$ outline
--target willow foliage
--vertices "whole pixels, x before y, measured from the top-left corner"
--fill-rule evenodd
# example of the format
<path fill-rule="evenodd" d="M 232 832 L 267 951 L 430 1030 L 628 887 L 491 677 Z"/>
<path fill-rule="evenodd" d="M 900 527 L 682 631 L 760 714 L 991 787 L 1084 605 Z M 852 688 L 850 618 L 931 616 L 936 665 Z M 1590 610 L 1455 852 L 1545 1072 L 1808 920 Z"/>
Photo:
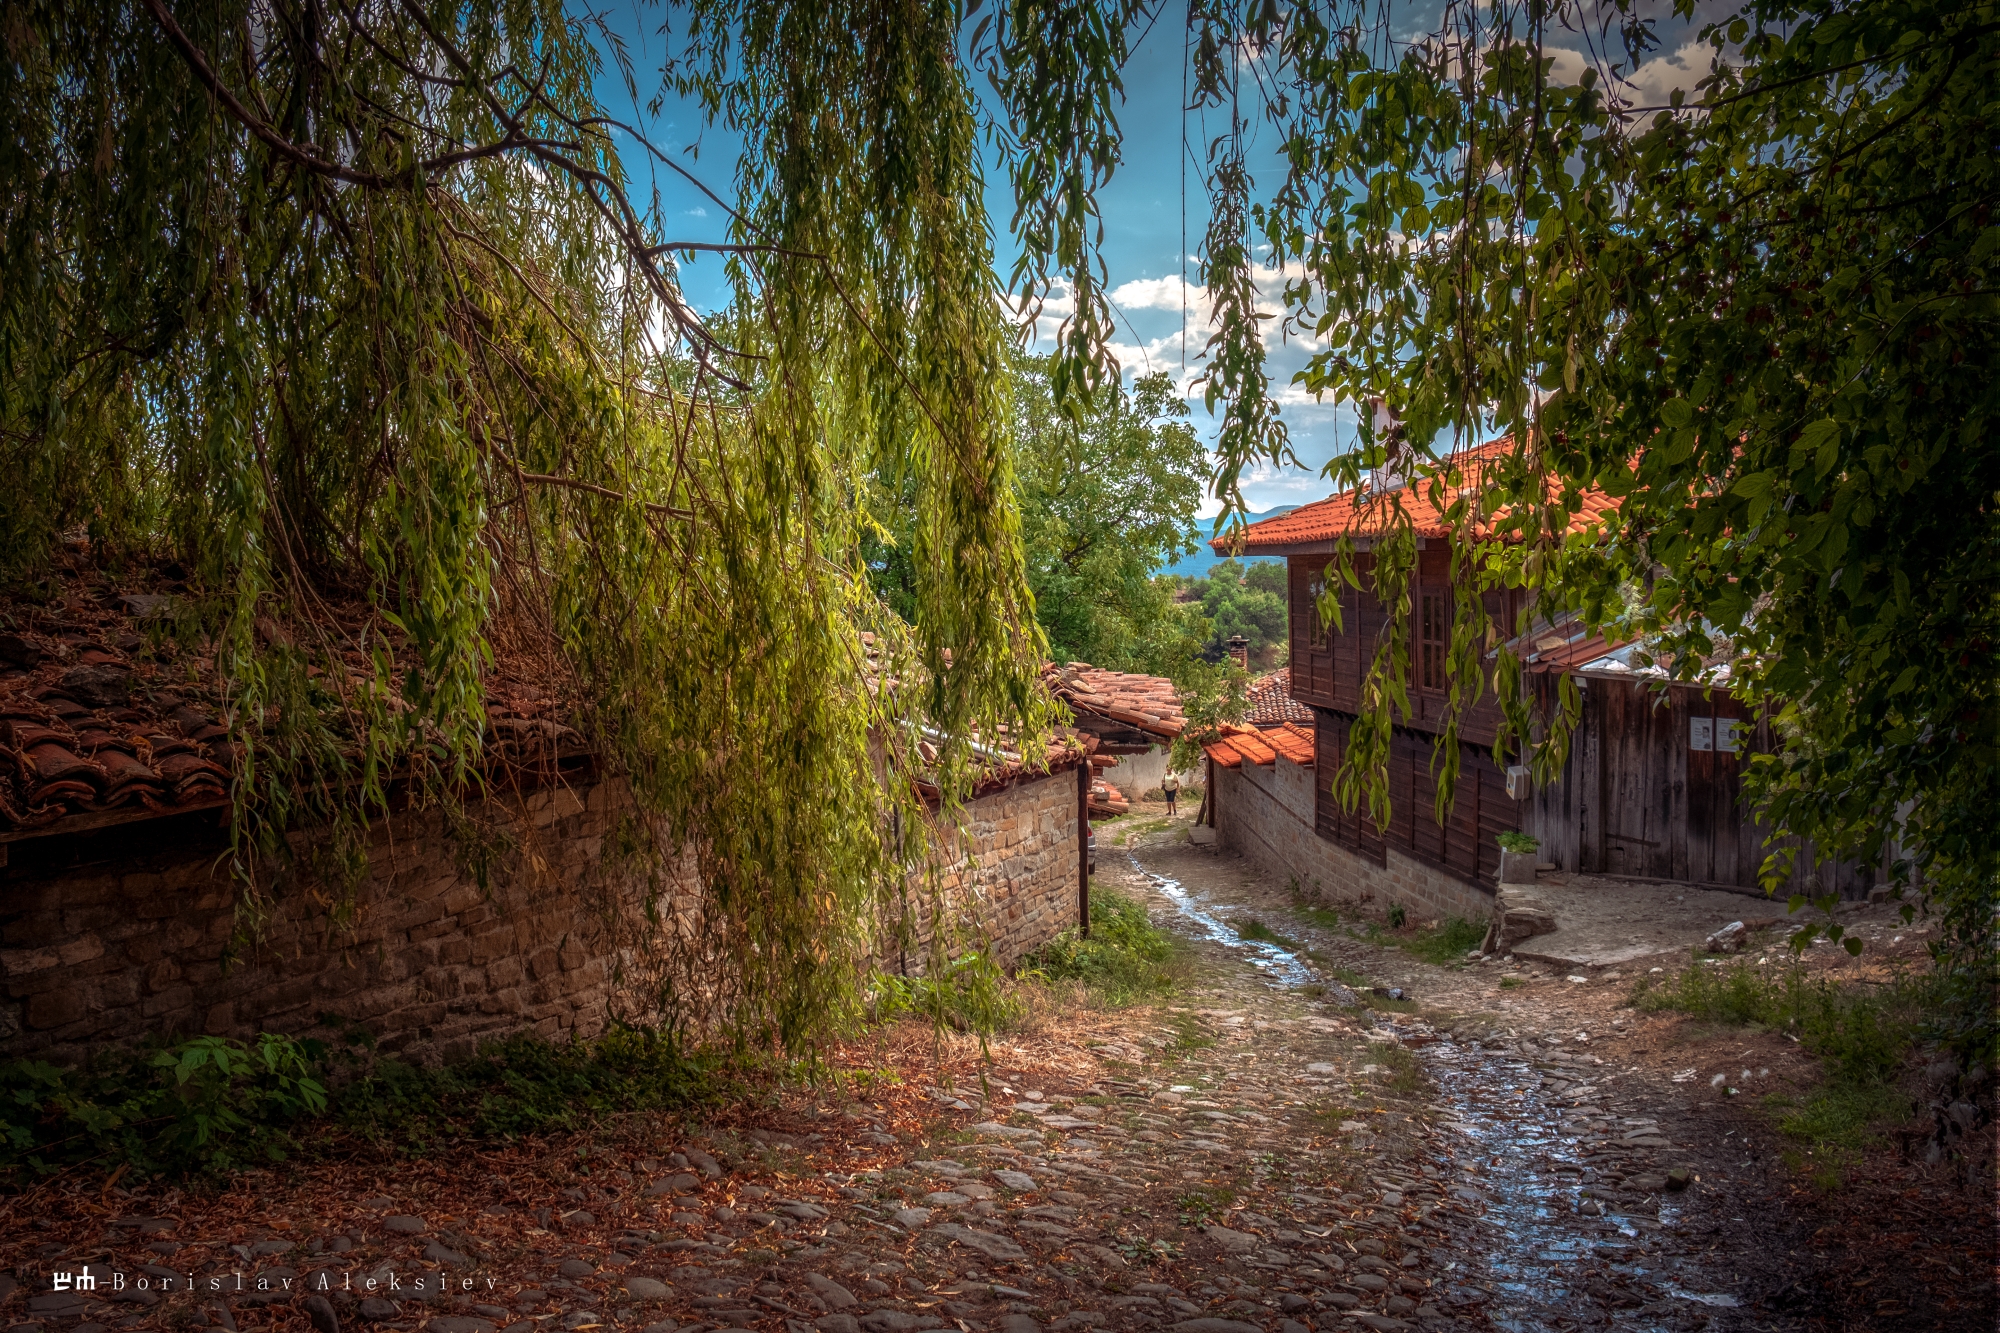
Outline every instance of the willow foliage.
<path fill-rule="evenodd" d="M 28 585 L 80 527 L 101 561 L 177 559 L 190 575 L 177 635 L 212 662 L 244 753 L 234 788 L 245 923 L 296 881 L 330 894 L 358 868 L 361 828 L 398 790 L 458 807 L 477 787 L 495 661 L 555 694 L 635 793 L 634 852 L 694 858 L 744 1030 L 802 1045 L 844 1008 L 877 897 L 921 866 L 925 840 L 885 834 L 928 817 L 906 778 L 926 729 L 948 792 L 968 777 L 973 734 L 1034 733 L 1046 716 L 1030 687 L 1040 653 L 1018 549 L 997 370 L 1007 334 L 994 305 L 968 89 L 952 58 L 953 10 L 839 5 L 689 8 L 704 95 L 746 138 L 732 266 L 739 302 L 706 322 L 679 295 L 675 240 L 633 204 L 593 83 L 602 73 L 589 29 L 552 0 L 7 4 L 0 100 L 11 109 L 0 151 L 0 457 L 15 483 L 0 494 L 0 573 Z M 909 478 L 924 498 L 915 628 L 883 615 L 859 568 L 856 494 L 882 470 Z M 861 655 L 861 630 L 881 631 L 880 673 L 909 684 L 880 690 Z M 309 825 L 317 863 L 294 865 L 285 833 Z"/>

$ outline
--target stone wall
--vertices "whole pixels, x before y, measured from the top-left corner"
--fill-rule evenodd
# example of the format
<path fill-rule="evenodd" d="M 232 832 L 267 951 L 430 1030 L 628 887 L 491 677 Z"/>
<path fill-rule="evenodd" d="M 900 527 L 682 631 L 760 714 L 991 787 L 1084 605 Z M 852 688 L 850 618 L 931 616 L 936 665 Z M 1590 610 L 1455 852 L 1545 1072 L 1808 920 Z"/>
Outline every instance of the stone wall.
<path fill-rule="evenodd" d="M 1215 825 L 1219 843 L 1236 850 L 1280 882 L 1297 882 L 1299 892 L 1318 902 L 1368 903 L 1378 912 L 1400 903 L 1419 921 L 1457 916 L 1483 922 L 1494 911 L 1492 894 L 1389 848 L 1385 867 L 1353 854 L 1315 831 L 1314 770 L 1279 755 L 1272 765 L 1243 764 L 1240 768 L 1216 767 L 1217 800 Z"/>
<path fill-rule="evenodd" d="M 972 800 L 962 810 L 958 830 L 939 839 L 956 854 L 940 870 L 940 899 L 956 924 L 947 939 L 960 947 L 984 947 L 999 966 L 1011 971 L 1020 961 L 1078 919 L 1078 781 L 1073 768 L 1040 777 L 1022 779 Z M 880 959 L 884 967 L 916 973 L 930 953 L 932 934 L 927 892 L 912 882 L 906 923 L 889 922 Z"/>
<path fill-rule="evenodd" d="M 156 1034 L 249 1036 L 264 1030 L 300 1035 L 358 1025 L 376 1036 L 382 1049 L 425 1060 L 469 1055 L 481 1038 L 532 1029 L 553 1040 L 598 1033 L 614 1013 L 644 1021 L 656 1017 L 635 988 L 616 979 L 645 925 L 645 877 L 610 868 L 602 851 L 620 802 L 615 784 L 550 789 L 474 807 L 473 816 L 510 839 L 483 888 L 436 812 L 382 820 L 372 828 L 368 871 L 353 893 L 354 930 L 340 929 L 323 894 L 281 892 L 262 931 L 227 960 L 238 902 L 212 812 L 205 835 L 183 816 L 15 847 L 0 887 L 0 1030 L 9 1054 L 71 1060 L 97 1046 Z M 667 920 L 694 902 L 666 882 Z"/>
<path fill-rule="evenodd" d="M 614 1017 L 645 1024 L 712 1014 L 728 1003 L 703 960 L 712 931 L 689 868 L 623 862 L 604 853 L 626 805 L 622 786 L 608 782 L 496 799 L 469 812 L 504 837 L 484 886 L 467 864 L 465 846 L 435 813 L 382 820 L 371 831 L 368 871 L 352 895 L 353 930 L 338 925 L 325 898 L 302 892 L 280 893 L 255 942 L 228 959 L 238 897 L 221 857 L 227 843 L 213 811 L 10 845 L 11 861 L 0 872 L 0 1055 L 74 1062 L 107 1045 L 158 1035 L 334 1034 L 358 1025 L 386 1051 L 424 1062 L 468 1056 L 480 1041 L 531 1029 L 552 1040 L 597 1035 Z M 1007 967 L 1068 925 L 1076 915 L 1076 791 L 1073 771 L 991 792 L 966 806 L 964 832 L 945 877 L 947 899 L 970 914 L 970 926 L 949 938 L 986 943 Z"/>

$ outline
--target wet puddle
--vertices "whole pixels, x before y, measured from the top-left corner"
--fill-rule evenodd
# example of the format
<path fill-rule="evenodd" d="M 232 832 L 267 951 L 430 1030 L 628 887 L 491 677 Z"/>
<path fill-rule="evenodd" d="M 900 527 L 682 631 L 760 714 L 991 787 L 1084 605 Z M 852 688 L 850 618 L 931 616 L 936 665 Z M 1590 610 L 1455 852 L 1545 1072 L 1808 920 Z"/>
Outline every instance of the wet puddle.
<path fill-rule="evenodd" d="M 1243 938 L 1236 928 L 1201 902 L 1177 880 L 1146 870 L 1139 862 L 1136 855 L 1131 856 L 1134 868 L 1163 896 L 1170 900 L 1181 914 L 1211 940 L 1246 954 L 1248 961 L 1266 975 L 1274 987 L 1304 986 L 1314 980 L 1313 969 L 1294 952 L 1274 942 Z"/>
<path fill-rule="evenodd" d="M 1657 1212 L 1631 1212 L 1590 1194 L 1589 1182 L 1598 1175 L 1582 1151 L 1581 1124 L 1564 1125 L 1565 1109 L 1543 1090 L 1543 1075 L 1518 1053 L 1459 1042 L 1441 1033 L 1417 1051 L 1437 1089 L 1431 1113 L 1458 1141 L 1447 1165 L 1458 1198 L 1476 1209 L 1472 1217 L 1454 1219 L 1454 1227 L 1469 1226 L 1470 1263 L 1462 1277 L 1486 1295 L 1481 1313 L 1492 1326 L 1510 1333 L 1548 1333 L 1585 1327 L 1644 1333 L 1687 1326 L 1687 1314 L 1738 1306 L 1734 1295 L 1690 1291 L 1668 1283 L 1654 1242 L 1678 1222 L 1678 1207 L 1666 1201 Z M 1214 902 L 1173 879 L 1145 869 L 1133 855 L 1134 868 L 1203 936 L 1241 954 L 1276 987 L 1298 987 L 1317 980 L 1314 967 L 1283 944 L 1241 937 L 1230 919 L 1247 919 L 1249 911 Z"/>

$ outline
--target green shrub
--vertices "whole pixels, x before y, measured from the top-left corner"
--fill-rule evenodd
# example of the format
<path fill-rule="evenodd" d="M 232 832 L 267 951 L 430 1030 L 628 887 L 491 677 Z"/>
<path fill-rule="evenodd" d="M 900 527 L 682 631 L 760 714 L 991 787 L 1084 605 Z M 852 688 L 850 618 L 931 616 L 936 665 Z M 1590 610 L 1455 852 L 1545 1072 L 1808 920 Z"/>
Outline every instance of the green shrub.
<path fill-rule="evenodd" d="M 336 1138 L 361 1138 L 407 1154 L 424 1152 L 440 1140 L 521 1135 L 575 1129 L 614 1114 L 687 1105 L 713 1093 L 713 1071 L 685 1057 L 671 1037 L 650 1031 L 616 1027 L 596 1041 L 554 1045 L 529 1034 L 483 1048 L 469 1059 L 431 1070 L 375 1054 L 364 1037 L 342 1047 L 266 1033 L 250 1044 L 214 1036 L 133 1051 L 108 1052 L 86 1070 L 22 1060 L 0 1067 L 0 1180 L 11 1183 L 77 1165 L 125 1166 L 138 1175 L 222 1174 L 325 1148 Z"/>
<path fill-rule="evenodd" d="M 872 983 L 872 1011 L 876 1021 L 889 1021 L 906 1016 L 922 1016 L 962 1032 L 990 1035 L 1015 1021 L 1020 1016 L 1020 1005 L 1005 995 L 999 971 L 987 956 L 975 950 L 944 963 L 936 977 L 926 974 L 912 977 L 879 972 Z"/>
<path fill-rule="evenodd" d="M 1173 963 L 1179 952 L 1179 941 L 1153 924 L 1139 902 L 1115 891 L 1093 886 L 1090 899 L 1091 936 L 1086 939 L 1072 926 L 1023 962 L 1022 974 L 1048 981 L 1071 981 L 1083 984 L 1105 1004 L 1120 1005 L 1160 996 L 1173 990 L 1176 980 Z"/>
<path fill-rule="evenodd" d="M 407 1153 L 422 1153 L 441 1140 L 469 1137 L 512 1139 L 534 1134 L 572 1131 L 618 1114 L 685 1107 L 715 1096 L 718 1080 L 711 1062 L 692 1060 L 670 1034 L 621 1026 L 590 1042 L 576 1040 L 556 1045 L 529 1033 L 483 1047 L 475 1056 L 430 1070 L 392 1058 L 368 1059 L 336 1095 L 334 1121 L 341 1129 Z"/>
<path fill-rule="evenodd" d="M 1755 1025 L 1787 1031 L 1822 1061 L 1827 1081 L 1798 1104 L 1777 1100 L 1780 1131 L 1807 1144 L 1819 1156 L 1812 1168 L 1821 1183 L 1838 1182 L 1839 1164 L 1872 1139 L 1874 1124 L 1907 1118 L 1911 1103 L 1895 1088 L 1895 1080 L 1919 1031 L 1931 984 L 1900 979 L 1884 986 L 1841 986 L 1826 978 L 1812 978 L 1802 966 L 1759 967 L 1746 961 L 1725 966 L 1696 962 L 1662 985 L 1641 987 L 1633 999 L 1643 1009 L 1679 1011 L 1707 1021 L 1743 1026 Z"/>
<path fill-rule="evenodd" d="M 107 1052 L 88 1070 L 66 1069 L 42 1061 L 22 1060 L 0 1067 L 0 1175 L 43 1174 L 84 1162 L 123 1163 L 139 1173 L 222 1172 L 285 1158 L 293 1148 L 290 1125 L 325 1111 L 328 1093 L 317 1075 L 324 1052 L 322 1045 L 267 1033 L 251 1044 L 221 1037 L 202 1037 L 162 1048 Z"/>
<path fill-rule="evenodd" d="M 1532 835 L 1515 831 L 1508 831 L 1496 834 L 1496 842 L 1503 851 L 1515 853 L 1532 853 L 1540 849 L 1539 839 Z"/>

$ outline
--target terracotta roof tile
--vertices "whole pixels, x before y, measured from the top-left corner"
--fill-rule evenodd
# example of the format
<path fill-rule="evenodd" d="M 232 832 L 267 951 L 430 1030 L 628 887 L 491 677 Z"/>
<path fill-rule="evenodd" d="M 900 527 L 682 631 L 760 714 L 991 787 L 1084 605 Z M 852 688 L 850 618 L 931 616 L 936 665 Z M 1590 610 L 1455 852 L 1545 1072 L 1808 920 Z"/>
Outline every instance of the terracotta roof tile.
<path fill-rule="evenodd" d="M 1312 766 L 1316 757 L 1314 743 L 1308 730 L 1303 738 L 1289 725 L 1262 732 L 1260 738 L 1273 749 L 1294 763 L 1304 766 Z"/>
<path fill-rule="evenodd" d="M 1294 700 L 1289 693 L 1289 668 L 1282 668 L 1253 681 L 1247 690 L 1248 709 L 1244 721 L 1265 730 L 1287 722 L 1311 725 L 1314 715 L 1309 707 Z"/>
<path fill-rule="evenodd" d="M 1225 725 L 1219 738 L 1203 745 L 1204 752 L 1224 767 L 1237 767 L 1245 761 L 1262 766 L 1268 766 L 1275 762 L 1278 750 L 1268 743 L 1266 735 L 1253 729 Z"/>
<path fill-rule="evenodd" d="M 212 701 L 222 697 L 212 658 L 185 652 L 170 662 L 138 632 L 144 620 L 172 602 L 168 595 L 140 593 L 102 598 L 76 578 L 67 578 L 61 602 L 0 605 L 16 629 L 0 635 L 0 843 L 40 833 L 76 831 L 129 820 L 225 805 L 241 751 Z M 497 678 L 487 694 L 488 730 L 481 766 L 495 775 L 542 768 L 551 758 L 582 754 L 582 737 L 555 717 L 521 715 L 525 711 L 554 705 L 522 705 L 539 692 L 519 680 Z M 352 667 L 356 680 L 366 668 L 364 658 Z"/>
<path fill-rule="evenodd" d="M 1044 684 L 1075 712 L 1094 714 L 1169 740 L 1179 735 L 1185 724 L 1179 693 L 1170 679 L 1112 671 L 1076 661 L 1059 666 L 1051 664 L 1043 669 Z"/>
<path fill-rule="evenodd" d="M 1327 543 L 1343 536 L 1376 536 L 1388 530 L 1397 501 L 1411 516 L 1413 529 L 1420 536 L 1441 536 L 1445 531 L 1442 510 L 1431 494 L 1436 478 L 1422 478 L 1413 485 L 1378 494 L 1365 487 L 1347 491 L 1248 526 L 1235 538 L 1225 535 L 1209 543 L 1220 554 Z M 1512 436 L 1458 451 L 1449 461 L 1462 472 L 1460 487 L 1480 486 L 1485 469 L 1513 449 Z M 1617 500 L 1592 490 L 1583 494 L 1581 510 L 1571 517 L 1571 531 L 1581 531 L 1590 524 L 1616 518 Z M 1480 525 L 1480 532 L 1490 531 L 1490 520 Z M 1559 490 L 1552 481 L 1550 495 Z"/>

